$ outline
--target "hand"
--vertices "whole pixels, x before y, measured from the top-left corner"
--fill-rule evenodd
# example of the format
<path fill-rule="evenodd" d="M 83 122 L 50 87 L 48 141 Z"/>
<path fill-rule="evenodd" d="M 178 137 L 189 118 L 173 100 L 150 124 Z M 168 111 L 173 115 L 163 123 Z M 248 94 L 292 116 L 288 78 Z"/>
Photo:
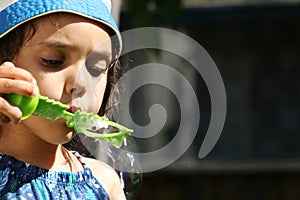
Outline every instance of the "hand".
<path fill-rule="evenodd" d="M 31 97 L 35 96 L 36 92 L 35 85 L 36 85 L 36 81 L 30 72 L 20 68 L 15 67 L 15 65 L 11 62 L 6 62 L 0 65 L 0 66 L 0 125 L 6 124 L 13 120 L 16 123 L 18 123 L 22 117 L 22 113 L 18 107 L 12 105 L 5 99 L 1 95 L 4 94 L 14 93 Z"/>

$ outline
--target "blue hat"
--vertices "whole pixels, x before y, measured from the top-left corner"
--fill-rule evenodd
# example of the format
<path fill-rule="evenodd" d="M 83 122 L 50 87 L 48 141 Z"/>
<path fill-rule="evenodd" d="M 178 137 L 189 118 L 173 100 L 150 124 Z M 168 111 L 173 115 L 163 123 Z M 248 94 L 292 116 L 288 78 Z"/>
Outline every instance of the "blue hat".
<path fill-rule="evenodd" d="M 0 38 L 1 38 L 15 28 L 24 23 L 35 18 L 46 15 L 51 13 L 60 12 L 64 12 L 76 14 L 99 22 L 109 27 L 116 35 L 118 39 L 119 50 L 118 54 L 120 54 L 122 46 L 121 35 L 119 30 L 110 12 L 110 1 L 104 0 L 1 0 L 7 4 L 1 12 L 0 10 Z M 4 3 L 0 2 L 0 6 Z"/>

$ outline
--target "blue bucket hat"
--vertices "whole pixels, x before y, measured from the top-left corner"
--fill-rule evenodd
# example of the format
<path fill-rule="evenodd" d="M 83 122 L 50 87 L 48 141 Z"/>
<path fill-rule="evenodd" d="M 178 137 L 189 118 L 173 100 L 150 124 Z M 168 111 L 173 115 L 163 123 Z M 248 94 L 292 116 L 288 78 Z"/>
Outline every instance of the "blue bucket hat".
<path fill-rule="evenodd" d="M 118 41 L 118 54 L 122 53 L 121 52 L 122 44 L 121 35 L 119 30 L 110 12 L 110 1 L 104 0 L 0 0 L 0 20 L 0 39 L 5 35 L 20 25 L 30 20 L 49 14 L 59 12 L 64 12 L 76 14 L 96 21 L 101 23 L 105 25 L 111 29 L 116 36 Z M 4 6 L 1 9 L 1 4 Z"/>

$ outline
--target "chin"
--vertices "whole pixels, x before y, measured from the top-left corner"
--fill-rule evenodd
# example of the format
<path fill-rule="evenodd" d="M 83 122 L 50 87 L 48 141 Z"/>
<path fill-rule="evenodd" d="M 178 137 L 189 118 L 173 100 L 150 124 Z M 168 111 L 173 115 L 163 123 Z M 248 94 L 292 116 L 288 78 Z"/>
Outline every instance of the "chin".
<path fill-rule="evenodd" d="M 69 142 L 76 134 L 75 130 L 71 128 L 67 127 L 65 120 L 61 119 L 54 121 L 54 122 L 49 120 L 43 119 L 39 117 L 35 116 L 34 116 L 24 121 L 24 125 L 26 126 L 39 137 L 46 142 L 49 143 L 57 145 L 58 144 L 63 144 Z"/>
<path fill-rule="evenodd" d="M 65 144 L 69 142 L 73 139 L 76 134 L 75 132 L 69 132 L 64 138 L 60 138 L 54 143 L 57 144 Z"/>
<path fill-rule="evenodd" d="M 57 134 L 57 142 L 55 143 L 59 144 L 63 144 L 67 143 L 72 140 L 75 135 L 77 134 L 74 129 L 72 129 L 66 126 L 65 122 L 62 123 L 60 122 L 58 127 L 62 127 L 60 128 L 58 128 L 60 129 L 56 131 L 61 133 Z"/>

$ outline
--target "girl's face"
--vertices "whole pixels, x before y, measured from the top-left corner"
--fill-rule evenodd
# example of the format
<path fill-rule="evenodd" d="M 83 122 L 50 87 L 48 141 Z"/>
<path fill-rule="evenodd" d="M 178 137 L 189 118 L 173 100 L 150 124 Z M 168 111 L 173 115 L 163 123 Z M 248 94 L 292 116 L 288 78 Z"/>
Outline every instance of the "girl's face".
<path fill-rule="evenodd" d="M 28 70 L 35 78 L 39 87 L 41 95 L 47 96 L 52 99 L 60 101 L 70 106 L 73 112 L 79 109 L 84 111 L 97 113 L 101 105 L 107 82 L 107 68 L 111 59 L 111 46 L 109 34 L 101 25 L 88 19 L 78 16 L 70 14 L 56 14 L 36 20 L 34 23 L 36 31 L 33 37 L 23 45 L 19 54 L 15 57 L 14 62 L 16 66 Z M 44 140 L 50 143 L 64 143 L 70 140 L 75 133 L 65 125 L 65 120 L 58 120 L 54 122 L 43 119 L 37 116 L 32 116 L 20 124 L 29 134 L 33 133 Z"/>

